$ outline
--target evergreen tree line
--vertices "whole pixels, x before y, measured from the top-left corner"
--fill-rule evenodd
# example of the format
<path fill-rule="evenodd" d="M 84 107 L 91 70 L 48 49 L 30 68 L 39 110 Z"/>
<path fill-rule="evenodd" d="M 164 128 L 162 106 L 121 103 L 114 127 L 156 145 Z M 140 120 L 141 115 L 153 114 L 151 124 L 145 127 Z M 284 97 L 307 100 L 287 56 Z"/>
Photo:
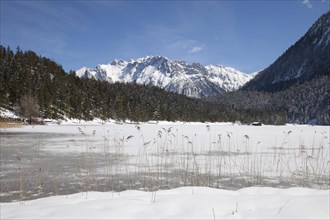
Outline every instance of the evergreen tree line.
<path fill-rule="evenodd" d="M 19 113 L 25 117 L 31 117 L 32 112 L 36 117 L 36 108 L 39 117 L 56 119 L 71 118 L 91 120 L 97 117 L 104 120 L 112 118 L 121 121 L 127 119 L 134 121 L 163 120 L 172 121 L 224 121 L 228 122 L 241 121 L 247 123 L 258 121 L 268 124 L 281 124 L 285 123 L 284 113 L 275 109 L 249 109 L 239 108 L 235 106 L 212 103 L 206 100 L 189 98 L 183 95 L 167 92 L 159 88 L 134 84 L 109 83 L 92 79 L 82 79 L 76 76 L 73 71 L 66 73 L 60 65 L 47 58 L 36 55 L 33 51 L 21 51 L 18 47 L 14 53 L 9 47 L 6 48 L 0 45 L 0 107 L 12 110 L 19 109 Z"/>
<path fill-rule="evenodd" d="M 234 92 L 222 94 L 221 96 L 213 97 L 212 101 L 217 102 L 235 109 L 255 110 L 263 112 L 266 111 L 275 111 L 282 112 L 284 115 L 280 118 L 284 117 L 286 122 L 291 123 L 305 124 L 308 123 L 323 125 L 330 125 L 330 96 L 330 92 L 329 88 L 330 82 L 330 75 L 321 75 L 302 83 L 297 83 L 282 91 L 274 92 L 273 93 L 262 91 L 245 91 L 241 90 Z"/>

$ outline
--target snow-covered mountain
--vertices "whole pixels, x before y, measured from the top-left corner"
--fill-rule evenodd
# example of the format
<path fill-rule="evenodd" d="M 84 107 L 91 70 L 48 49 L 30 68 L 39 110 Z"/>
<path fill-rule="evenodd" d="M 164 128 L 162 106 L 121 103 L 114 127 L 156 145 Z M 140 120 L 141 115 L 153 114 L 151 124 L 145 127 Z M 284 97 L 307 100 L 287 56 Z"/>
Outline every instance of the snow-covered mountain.
<path fill-rule="evenodd" d="M 203 66 L 198 63 L 189 64 L 184 61 L 173 61 L 165 57 L 159 56 L 148 56 L 129 61 L 119 60 L 115 60 L 107 64 L 96 65 L 96 68 L 88 68 L 84 67 L 76 71 L 76 75 L 82 78 L 93 78 L 99 80 L 105 80 L 111 83 L 119 82 L 126 83 L 133 83 L 156 86 L 166 90 L 167 91 L 183 94 L 190 97 L 198 97 L 196 98 L 211 96 L 224 92 L 237 90 L 239 88 L 255 76 L 253 75 L 245 74 L 233 68 L 216 65 Z"/>
<path fill-rule="evenodd" d="M 306 33 L 306 34 L 299 39 L 294 45 L 289 48 L 273 63 L 268 67 L 262 71 L 252 80 L 245 84 L 242 89 L 247 90 L 252 90 L 273 92 L 286 90 L 293 85 L 300 84 L 325 75 L 330 75 L 330 10 L 328 12 L 322 15 Z"/>

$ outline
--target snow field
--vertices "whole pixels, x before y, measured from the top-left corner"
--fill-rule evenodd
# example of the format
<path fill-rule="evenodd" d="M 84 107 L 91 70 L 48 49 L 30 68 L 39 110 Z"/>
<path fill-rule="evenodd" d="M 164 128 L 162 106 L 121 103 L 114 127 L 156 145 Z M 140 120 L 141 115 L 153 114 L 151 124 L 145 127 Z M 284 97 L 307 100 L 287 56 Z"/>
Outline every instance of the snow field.
<path fill-rule="evenodd" d="M 127 191 L 118 193 L 110 192 L 88 192 L 80 193 L 64 196 L 56 196 L 19 203 L 1 203 L 1 219 L 51 219 L 152 219 L 245 219 L 249 218 L 256 219 L 329 219 L 329 191 L 301 188 L 280 189 L 256 187 L 246 188 L 236 191 L 231 191 L 201 187 L 183 187 L 170 190 L 163 190 L 155 192 Z"/>
<path fill-rule="evenodd" d="M 329 218 L 329 127 L 300 125 L 274 126 L 252 126 L 227 123 L 186 123 L 154 122 L 138 124 L 120 124 L 97 121 L 87 123 L 74 121 L 44 126 L 26 126 L 1 130 L 1 218 L 69 218 L 132 218 L 136 219 L 157 218 L 181 218 L 218 219 L 263 218 L 284 219 Z M 306 187 L 310 189 L 291 187 Z M 35 200 L 42 197 L 48 198 Z"/>

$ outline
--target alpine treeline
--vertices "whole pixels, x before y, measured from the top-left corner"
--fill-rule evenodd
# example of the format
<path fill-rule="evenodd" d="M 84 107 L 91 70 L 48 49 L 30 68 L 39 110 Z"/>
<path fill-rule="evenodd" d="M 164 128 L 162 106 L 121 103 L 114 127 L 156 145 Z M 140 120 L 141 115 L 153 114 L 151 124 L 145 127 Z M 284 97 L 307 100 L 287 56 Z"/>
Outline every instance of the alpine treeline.
<path fill-rule="evenodd" d="M 27 100 L 36 100 L 38 108 L 39 117 L 57 119 L 72 118 L 88 120 L 99 118 L 105 120 L 110 118 L 120 121 L 127 119 L 134 121 L 161 120 L 174 121 L 178 120 L 183 121 L 224 121 L 229 122 L 240 121 L 248 123 L 255 121 L 261 121 L 268 124 L 281 124 L 285 123 L 285 117 L 282 111 L 259 109 L 253 110 L 238 109 L 230 106 L 226 106 L 216 103 L 211 103 L 205 100 L 189 98 L 183 95 L 167 92 L 159 88 L 133 84 L 111 84 L 107 82 L 90 79 L 82 79 L 77 77 L 73 71 L 66 73 L 60 65 L 47 58 L 36 55 L 33 51 L 22 51 L 18 47 L 14 53 L 10 48 L 6 48 L 0 45 L 0 107 L 7 109 L 14 110 L 19 109 L 23 97 L 33 97 Z"/>

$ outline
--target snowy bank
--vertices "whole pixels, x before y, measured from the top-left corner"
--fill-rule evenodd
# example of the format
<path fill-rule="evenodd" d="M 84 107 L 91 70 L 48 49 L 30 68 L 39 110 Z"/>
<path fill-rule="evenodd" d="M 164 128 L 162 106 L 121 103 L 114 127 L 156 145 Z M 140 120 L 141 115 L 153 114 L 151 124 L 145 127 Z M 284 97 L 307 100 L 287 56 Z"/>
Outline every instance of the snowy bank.
<path fill-rule="evenodd" d="M 329 204 L 329 190 L 319 190 L 304 188 L 296 188 L 282 189 L 263 187 L 259 187 L 244 188 L 237 191 L 232 191 L 202 187 L 183 187 L 170 190 L 152 192 L 132 191 L 126 191 L 118 193 L 112 192 L 97 192 L 79 193 L 66 196 L 56 196 L 18 203 L 1 203 L 1 219 L 12 219 L 16 218 L 29 219 L 144 219 L 241 219 L 245 218 L 260 219 L 329 219 L 330 215 Z"/>

